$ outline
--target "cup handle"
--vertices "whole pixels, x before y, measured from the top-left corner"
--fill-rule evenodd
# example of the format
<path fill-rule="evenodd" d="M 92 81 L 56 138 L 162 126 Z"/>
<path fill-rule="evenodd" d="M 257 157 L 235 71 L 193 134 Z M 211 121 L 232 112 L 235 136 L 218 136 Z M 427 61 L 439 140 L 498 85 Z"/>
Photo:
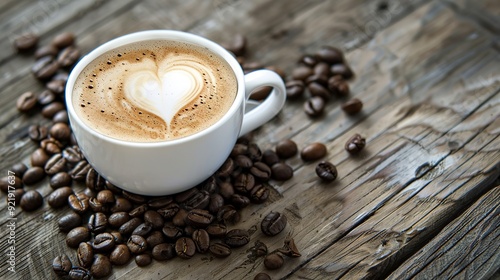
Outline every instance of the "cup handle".
<path fill-rule="evenodd" d="M 253 130 L 267 122 L 280 112 L 286 100 L 286 91 L 284 83 L 280 76 L 274 72 L 269 70 L 258 70 L 247 74 L 244 76 L 245 84 L 245 102 L 248 102 L 250 95 L 254 90 L 263 86 L 268 86 L 273 87 L 273 89 L 267 98 L 254 109 L 249 112 L 245 113 L 239 136 L 241 136 Z"/>

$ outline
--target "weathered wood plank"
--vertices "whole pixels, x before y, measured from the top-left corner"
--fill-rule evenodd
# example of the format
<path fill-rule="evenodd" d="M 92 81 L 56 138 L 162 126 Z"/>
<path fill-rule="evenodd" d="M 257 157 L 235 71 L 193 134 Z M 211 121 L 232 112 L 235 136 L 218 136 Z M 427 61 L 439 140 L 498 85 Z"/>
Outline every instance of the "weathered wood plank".
<path fill-rule="evenodd" d="M 407 279 L 415 277 L 417 279 L 433 279 L 447 276 L 461 278 L 489 279 L 496 271 L 500 265 L 500 259 L 498 255 L 500 248 L 500 188 L 498 186 L 484 195 L 455 220 L 448 225 L 434 238 L 414 255 L 406 261 L 387 278 L 390 279 Z"/>

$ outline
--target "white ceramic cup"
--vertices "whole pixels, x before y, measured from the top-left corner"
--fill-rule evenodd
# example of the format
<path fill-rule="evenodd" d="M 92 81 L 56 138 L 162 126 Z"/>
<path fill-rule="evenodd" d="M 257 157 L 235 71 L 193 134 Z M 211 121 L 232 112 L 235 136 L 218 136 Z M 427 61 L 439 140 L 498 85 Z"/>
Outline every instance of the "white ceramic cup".
<path fill-rule="evenodd" d="M 222 165 L 229 155 L 238 137 L 251 131 L 272 119 L 282 108 L 286 98 L 285 87 L 281 78 L 274 72 L 267 70 L 259 70 L 245 75 L 235 58 L 227 51 L 216 43 L 196 35 L 178 31 L 164 30 L 152 30 L 134 33 L 117 38 L 100 46 L 81 59 L 70 74 L 67 82 L 65 99 L 71 127 L 84 156 L 100 175 L 124 190 L 143 195 L 164 195 L 179 192 L 195 186 L 211 176 Z M 77 114 L 73 106 L 72 97 L 76 79 L 84 68 L 92 61 L 101 55 L 120 46 L 145 40 L 171 40 L 190 43 L 205 47 L 228 62 L 234 73 L 237 81 L 237 93 L 233 104 L 224 116 L 210 127 L 192 135 L 179 139 L 160 142 L 147 143 L 129 142 L 109 137 L 87 126 Z M 274 88 L 269 97 L 257 106 L 246 114 L 245 107 L 251 92 L 262 86 L 270 86 Z"/>

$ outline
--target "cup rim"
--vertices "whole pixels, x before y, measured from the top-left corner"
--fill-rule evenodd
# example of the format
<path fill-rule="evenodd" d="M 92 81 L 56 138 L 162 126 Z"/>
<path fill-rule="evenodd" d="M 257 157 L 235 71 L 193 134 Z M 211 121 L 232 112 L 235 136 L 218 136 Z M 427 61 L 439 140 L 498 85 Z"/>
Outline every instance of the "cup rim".
<path fill-rule="evenodd" d="M 65 101 L 68 113 L 70 117 L 70 123 L 75 122 L 82 128 L 96 137 L 121 146 L 140 147 L 149 148 L 178 145 L 199 138 L 216 130 L 234 116 L 241 106 L 245 106 L 244 97 L 245 96 L 244 77 L 243 71 L 236 59 L 231 53 L 218 44 L 206 38 L 190 33 L 174 30 L 146 30 L 123 35 L 109 41 L 97 47 L 80 59 L 70 73 L 65 88 Z M 97 131 L 86 124 L 78 115 L 75 111 L 73 104 L 73 88 L 77 78 L 88 64 L 106 52 L 128 44 L 144 41 L 155 40 L 163 40 L 161 39 L 180 41 L 205 47 L 219 56 L 229 64 L 236 78 L 237 84 L 237 92 L 233 103 L 227 112 L 218 120 L 210 126 L 196 133 L 177 139 L 154 142 L 136 142 L 123 140 L 111 137 Z"/>

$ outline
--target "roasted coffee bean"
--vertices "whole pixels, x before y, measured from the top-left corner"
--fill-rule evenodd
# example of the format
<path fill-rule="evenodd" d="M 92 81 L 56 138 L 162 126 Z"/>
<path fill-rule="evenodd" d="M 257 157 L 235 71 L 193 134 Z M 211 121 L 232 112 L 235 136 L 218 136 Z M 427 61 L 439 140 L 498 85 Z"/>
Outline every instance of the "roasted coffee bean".
<path fill-rule="evenodd" d="M 225 237 L 224 242 L 231 247 L 235 248 L 236 247 L 240 247 L 245 245 L 249 243 L 250 239 L 248 232 L 246 230 L 238 229 L 234 229 L 227 232 Z"/>
<path fill-rule="evenodd" d="M 68 247 L 73 248 L 77 248 L 81 242 L 85 242 L 89 240 L 90 238 L 90 232 L 87 227 L 79 226 L 69 231 L 66 237 L 66 243 Z"/>
<path fill-rule="evenodd" d="M 92 168 L 89 163 L 85 160 L 83 160 L 78 163 L 68 172 L 71 176 L 73 180 L 83 182 L 81 181 L 85 181 L 87 173 Z"/>
<path fill-rule="evenodd" d="M 144 220 L 146 224 L 150 224 L 153 229 L 159 229 L 163 227 L 164 221 L 162 216 L 157 212 L 152 210 L 149 210 L 144 213 Z"/>
<path fill-rule="evenodd" d="M 51 45 L 46 45 L 48 46 L 44 46 L 37 48 L 34 54 L 35 59 L 39 59 L 45 56 L 55 57 L 58 53 L 58 49 L 55 47 Z"/>
<path fill-rule="evenodd" d="M 177 203 L 181 203 L 185 202 L 198 193 L 199 193 L 199 190 L 196 188 L 193 188 L 189 189 L 180 193 L 176 194 L 174 198 Z"/>
<path fill-rule="evenodd" d="M 40 147 L 48 154 L 51 155 L 59 153 L 61 153 L 62 149 L 64 146 L 62 143 L 57 140 L 53 138 L 45 138 L 47 139 L 43 139 L 40 143 Z"/>
<path fill-rule="evenodd" d="M 344 59 L 342 51 L 336 48 L 329 46 L 323 46 L 315 54 L 316 58 L 327 63 L 332 64 L 339 63 L 343 62 Z"/>
<path fill-rule="evenodd" d="M 183 234 L 183 230 L 180 228 L 176 226 L 171 222 L 167 222 L 162 229 L 163 234 L 168 238 L 172 240 L 174 240 L 182 236 Z"/>
<path fill-rule="evenodd" d="M 250 173 L 257 179 L 259 179 L 265 181 L 269 180 L 269 179 L 271 176 L 271 170 L 269 166 L 262 162 L 255 162 L 253 166 L 250 169 Z"/>
<path fill-rule="evenodd" d="M 224 44 L 224 48 L 229 51 L 233 53 L 236 56 L 244 56 L 246 52 L 246 49 L 247 41 L 245 36 L 241 34 L 238 34 L 234 36 L 230 44 Z"/>
<path fill-rule="evenodd" d="M 114 194 L 109 190 L 101 190 L 97 195 L 97 200 L 103 204 L 114 204 L 115 200 Z"/>
<path fill-rule="evenodd" d="M 46 56 L 37 60 L 32 67 L 31 70 L 33 74 L 37 79 L 42 80 L 47 80 L 51 78 L 58 71 L 59 67 L 59 63 L 50 56 Z"/>
<path fill-rule="evenodd" d="M 186 222 L 190 225 L 194 227 L 201 228 L 203 228 L 209 225 L 214 219 L 213 215 L 208 211 L 207 210 L 199 209 L 191 209 L 193 210 L 189 211 L 186 217 Z"/>
<path fill-rule="evenodd" d="M 114 238 L 115 244 L 123 244 L 125 241 L 122 235 L 117 231 L 111 231 L 110 233 Z"/>
<path fill-rule="evenodd" d="M 254 100 L 258 100 L 258 101 L 266 99 L 269 95 L 272 92 L 273 88 L 269 86 L 264 86 L 258 88 L 251 93 L 250 98 Z"/>
<path fill-rule="evenodd" d="M 28 135 L 31 140 L 39 142 L 40 141 L 44 139 L 48 136 L 48 128 L 44 126 L 38 125 L 31 125 L 28 129 Z"/>
<path fill-rule="evenodd" d="M 52 80 L 46 83 L 46 88 L 58 95 L 62 95 L 64 93 L 66 82 L 61 80 Z"/>
<path fill-rule="evenodd" d="M 280 233 L 285 228 L 287 223 L 287 219 L 285 215 L 278 212 L 272 211 L 271 212 L 267 214 L 264 218 L 261 223 L 261 229 L 263 233 L 269 236 L 274 236 Z"/>
<path fill-rule="evenodd" d="M 233 185 L 229 182 L 221 182 L 219 185 L 219 192 L 225 199 L 229 199 L 234 193 L 234 189 Z"/>
<path fill-rule="evenodd" d="M 356 133 L 346 142 L 345 146 L 345 150 L 349 152 L 351 154 L 356 154 L 360 152 L 365 146 L 366 145 L 366 141 L 365 138 L 360 135 Z"/>
<path fill-rule="evenodd" d="M 117 197 L 114 204 L 110 209 L 110 211 L 114 213 L 117 212 L 127 212 L 131 211 L 133 207 L 132 203 L 128 200 L 122 197 Z"/>
<path fill-rule="evenodd" d="M 36 48 L 37 44 L 38 44 L 39 38 L 36 34 L 32 33 L 26 33 L 15 38 L 14 41 L 14 46 L 17 51 L 22 53 L 23 52 L 27 52 L 32 50 Z"/>
<path fill-rule="evenodd" d="M 183 227 L 186 226 L 186 221 L 188 213 L 189 212 L 184 209 L 180 208 L 173 218 L 172 219 L 173 224 L 179 227 Z"/>
<path fill-rule="evenodd" d="M 59 34 L 54 37 L 51 43 L 51 45 L 59 49 L 61 49 L 69 46 L 74 44 L 75 40 L 75 36 L 73 33 L 69 32 L 64 32 Z"/>
<path fill-rule="evenodd" d="M 72 265 L 71 261 L 67 255 L 65 254 L 61 254 L 63 255 L 56 256 L 53 261 L 52 263 L 52 267 L 55 273 L 59 276 L 64 276 L 68 275 L 73 265 Z"/>
<path fill-rule="evenodd" d="M 251 159 L 248 156 L 244 155 L 239 155 L 234 158 L 234 160 L 235 164 L 240 167 L 243 168 L 248 168 L 252 167 L 253 163 Z"/>
<path fill-rule="evenodd" d="M 292 78 L 295 80 L 300 80 L 305 81 L 306 78 L 310 76 L 314 73 L 312 68 L 305 66 L 299 66 L 293 70 L 292 73 Z"/>
<path fill-rule="evenodd" d="M 140 218 L 133 218 L 128 221 L 124 223 L 119 227 L 119 231 L 121 234 L 126 236 L 131 234 L 142 222 Z M 109 224 L 109 219 L 108 222 Z"/>
<path fill-rule="evenodd" d="M 322 179 L 326 181 L 334 181 L 337 177 L 338 175 L 336 167 L 331 163 L 327 161 L 322 161 L 317 165 L 315 170 L 317 175 Z"/>
<path fill-rule="evenodd" d="M 82 221 L 81 222 L 81 217 L 77 213 L 71 212 L 61 217 L 58 221 L 58 226 L 60 231 L 64 232 L 68 232 L 73 229 L 80 225 Z"/>
<path fill-rule="evenodd" d="M 176 256 L 176 252 L 174 244 L 168 243 L 161 243 L 153 247 L 152 252 L 152 256 L 155 260 L 160 261 L 162 261 L 172 259 Z"/>
<path fill-rule="evenodd" d="M 264 265 L 267 269 L 272 270 L 278 269 L 282 267 L 284 263 L 284 260 L 282 256 L 276 253 L 272 253 L 268 255 L 267 255 L 264 260 Z"/>
<path fill-rule="evenodd" d="M 305 89 L 305 85 L 303 81 L 301 80 L 293 80 L 289 81 L 285 84 L 286 88 L 286 94 L 288 99 L 295 99 L 303 95 Z"/>
<path fill-rule="evenodd" d="M 268 149 L 263 152 L 262 162 L 263 161 L 266 165 L 271 166 L 272 166 L 280 161 L 280 159 L 276 152 L 270 149 Z"/>
<path fill-rule="evenodd" d="M 302 149 L 300 155 L 303 161 L 313 161 L 321 158 L 325 156 L 327 152 L 327 148 L 324 144 L 317 142 L 315 142 L 308 145 Z"/>
<path fill-rule="evenodd" d="M 180 209 L 178 204 L 173 202 L 168 205 L 162 208 L 157 210 L 157 211 L 160 215 L 166 219 L 170 219 L 174 217 Z"/>
<path fill-rule="evenodd" d="M 353 73 L 349 66 L 343 63 L 336 63 L 338 64 L 333 64 L 330 69 L 331 75 L 341 75 L 344 79 L 348 80 L 352 78 L 353 77 Z"/>
<path fill-rule="evenodd" d="M 297 154 L 298 149 L 297 144 L 293 141 L 289 139 L 288 139 L 280 141 L 276 145 L 275 150 L 277 155 L 281 158 L 286 159 L 291 157 Z"/>
<path fill-rule="evenodd" d="M 52 121 L 55 123 L 60 123 L 69 124 L 69 119 L 67 111 L 63 110 L 58 112 L 53 116 Z"/>
<path fill-rule="evenodd" d="M 342 76 L 338 75 L 334 76 L 332 76 L 328 81 L 328 88 L 332 94 L 336 94 L 341 96 L 345 96 L 349 95 L 350 91 L 350 89 L 348 83 L 344 80 Z"/>
<path fill-rule="evenodd" d="M 317 58 L 311 55 L 305 55 L 300 58 L 299 63 L 303 64 L 309 67 L 314 67 L 318 62 Z"/>
<path fill-rule="evenodd" d="M 90 269 L 90 271 L 93 277 L 98 278 L 103 278 L 110 275 L 112 271 L 112 265 L 108 257 L 108 256 L 101 254 L 96 254 L 94 260 Z"/>
<path fill-rule="evenodd" d="M 30 167 L 24 174 L 22 178 L 23 183 L 26 185 L 32 185 L 39 182 L 40 181 L 45 177 L 45 173 L 43 169 L 43 168 L 36 166 L 34 167 Z"/>
<path fill-rule="evenodd" d="M 255 203 L 262 203 L 266 201 L 268 199 L 269 195 L 269 189 L 264 186 L 265 185 L 260 184 L 258 185 L 257 185 L 251 190 L 250 195 L 250 200 Z"/>
<path fill-rule="evenodd" d="M 357 113 L 362 110 L 363 104 L 360 99 L 354 98 L 341 105 L 341 107 L 344 112 L 350 115 L 353 115 Z"/>
<path fill-rule="evenodd" d="M 100 176 L 93 168 L 90 168 L 86 176 L 86 183 L 85 181 L 87 188 L 88 188 L 94 191 L 100 191 L 104 189 L 105 183 L 105 179 Z M 75 150 L 71 148 L 67 148 L 63 154 L 67 159 L 75 157 L 79 157 L 79 151 L 75 151 Z"/>
<path fill-rule="evenodd" d="M 18 164 L 14 164 L 10 169 L 13 173 L 14 172 L 17 177 L 21 178 L 27 170 L 29 168 L 23 163 L 16 163 Z"/>
<path fill-rule="evenodd" d="M 210 202 L 208 208 L 208 210 L 212 213 L 216 214 L 219 210 L 224 204 L 224 199 L 220 194 L 216 193 L 210 195 Z"/>
<path fill-rule="evenodd" d="M 311 96 L 315 97 L 319 97 L 326 101 L 328 101 L 330 97 L 330 93 L 328 89 L 324 86 L 316 82 L 313 82 L 308 85 L 308 89 L 311 94 Z"/>
<path fill-rule="evenodd" d="M 71 146 L 73 147 L 68 147 L 63 150 L 62 153 L 63 158 L 65 158 L 69 164 L 74 165 L 78 163 L 83 160 L 83 156 L 80 150 L 77 146 Z M 96 191 L 100 191 L 100 189 L 90 188 L 88 185 L 87 187 Z"/>
<path fill-rule="evenodd" d="M 71 177 L 68 173 L 64 172 L 60 172 L 55 174 L 50 178 L 49 183 L 51 187 L 51 188 L 56 189 L 67 186 L 70 186 L 72 181 Z"/>
<path fill-rule="evenodd" d="M 149 208 L 154 209 L 159 209 L 167 206 L 168 205 L 173 202 L 173 198 L 169 196 L 165 196 L 163 197 L 159 197 L 151 199 L 148 200 L 147 204 Z"/>
<path fill-rule="evenodd" d="M 289 257 L 300 257 L 301 255 L 296 246 L 293 238 L 290 237 L 292 236 L 287 236 L 287 238 L 285 238 L 284 245 L 282 248 L 278 249 L 278 253 L 279 252 Z"/>
<path fill-rule="evenodd" d="M 146 266 L 152 263 L 152 259 L 150 254 L 141 254 L 136 256 L 135 257 L 135 261 L 137 265 L 137 266 L 142 267 Z"/>
<path fill-rule="evenodd" d="M 40 148 L 38 148 L 31 154 L 30 159 L 31 165 L 34 166 L 44 167 L 50 157 L 49 156 L 45 151 L 44 149 Z"/>
<path fill-rule="evenodd" d="M 250 203 L 250 199 L 246 196 L 239 194 L 234 194 L 230 199 L 230 203 L 236 207 L 236 208 L 241 209 L 247 207 Z"/>
<path fill-rule="evenodd" d="M 123 244 L 119 244 L 114 248 L 109 257 L 111 264 L 116 265 L 125 265 L 130 260 L 131 256 L 130 250 L 127 246 Z"/>
<path fill-rule="evenodd" d="M 268 251 L 267 245 L 262 242 L 258 241 L 256 241 L 254 247 L 252 248 L 252 252 L 258 257 L 267 255 Z"/>
<path fill-rule="evenodd" d="M 145 238 L 141 236 L 137 235 L 131 235 L 127 242 L 127 245 L 130 251 L 134 254 L 140 254 L 145 252 L 147 248 L 147 243 Z"/>
<path fill-rule="evenodd" d="M 144 196 L 137 194 L 131 193 L 126 191 L 122 191 L 122 193 L 123 197 L 127 198 L 127 199 L 136 204 L 143 204 L 147 202 L 147 198 Z"/>
<path fill-rule="evenodd" d="M 68 203 L 71 209 L 77 213 L 82 214 L 89 210 L 90 206 L 89 205 L 89 197 L 82 193 L 77 193 L 79 194 L 73 194 L 68 197 Z"/>
<path fill-rule="evenodd" d="M 53 78 L 52 76 L 52 80 L 58 80 L 62 81 L 67 82 L 69 74 L 68 72 L 63 71 L 59 71 Z"/>
<path fill-rule="evenodd" d="M 267 273 L 261 272 L 257 274 L 256 274 L 254 278 L 254 280 L 271 280 L 271 278 Z"/>
<path fill-rule="evenodd" d="M 217 220 L 224 223 L 229 224 L 235 224 L 239 222 L 241 217 L 238 211 L 236 211 L 235 207 L 232 205 L 226 205 L 222 207 L 221 208 L 217 214 Z"/>
<path fill-rule="evenodd" d="M 46 105 L 51 103 L 55 101 L 56 97 L 56 96 L 52 91 L 48 90 L 44 90 L 38 95 L 37 100 L 40 105 Z"/>
<path fill-rule="evenodd" d="M 72 66 L 77 62 L 80 57 L 80 51 L 76 48 L 72 46 L 69 46 L 60 51 L 60 52 L 57 58 L 57 63 L 58 63 L 60 67 L 70 68 Z"/>
<path fill-rule="evenodd" d="M 71 130 L 67 124 L 63 123 L 56 123 L 50 128 L 49 133 L 50 137 L 52 137 L 62 142 L 68 141 L 71 133 Z"/>
<path fill-rule="evenodd" d="M 94 196 L 95 197 L 89 197 L 89 203 L 90 209 L 94 212 L 101 212 L 105 213 L 109 212 L 109 205 L 105 204 L 103 204 L 97 200 L 98 199 Z M 93 195 L 95 195 L 94 193 Z M 88 191 L 88 188 L 87 189 Z"/>
<path fill-rule="evenodd" d="M 209 250 L 215 257 L 219 258 L 223 258 L 229 256 L 231 253 L 231 248 L 227 245 L 223 243 L 219 242 L 214 242 L 209 246 Z"/>
<path fill-rule="evenodd" d="M 105 214 L 100 212 L 97 213 L 93 214 L 89 217 L 89 219 L 87 225 L 88 229 L 93 233 L 96 234 L 101 233 L 105 231 L 108 224 L 108 220 Z"/>
<path fill-rule="evenodd" d="M 149 223 L 143 223 L 136 227 L 132 233 L 132 235 L 139 235 L 144 237 L 148 235 L 152 230 L 152 225 Z"/>
<path fill-rule="evenodd" d="M 209 194 L 212 194 L 216 192 L 217 190 L 217 180 L 214 175 L 208 178 L 208 179 L 201 183 L 200 187 L 200 191 L 204 191 Z M 228 177 L 230 175 L 229 173 Z"/>
<path fill-rule="evenodd" d="M 42 116 L 43 116 L 48 119 L 52 119 L 55 114 L 65 109 L 65 105 L 63 103 L 56 101 L 46 105 L 43 107 L 41 112 Z"/>
<path fill-rule="evenodd" d="M 7 176 L 0 178 L 0 188 L 3 192 L 8 193 L 8 192 L 13 189 L 11 188 L 18 189 L 22 187 L 22 179 L 16 176 L 15 175 L 13 179 L 11 178 L 13 177 Z"/>
<path fill-rule="evenodd" d="M 252 143 L 248 144 L 248 155 L 253 162 L 256 162 L 261 161 L 262 157 L 262 152 L 259 147 L 256 143 Z"/>
<path fill-rule="evenodd" d="M 244 144 L 238 143 L 236 144 L 235 144 L 230 154 L 230 157 L 235 157 L 239 155 L 246 155 L 248 152 L 248 146 Z"/>
<path fill-rule="evenodd" d="M 209 235 L 207 231 L 203 229 L 198 229 L 193 232 L 192 237 L 193 240 L 196 246 L 197 251 L 201 253 L 205 253 L 208 249 L 210 244 L 210 239 Z"/>
<path fill-rule="evenodd" d="M 163 234 L 161 231 L 155 230 L 157 231 L 153 231 L 146 237 L 146 241 L 150 249 L 157 245 L 165 242 L 165 239 Z"/>
<path fill-rule="evenodd" d="M 255 178 L 252 174 L 242 173 L 241 172 L 234 180 L 233 186 L 236 191 L 240 193 L 245 194 L 249 192 L 255 185 Z M 232 194 L 231 197 L 233 196 Z"/>
<path fill-rule="evenodd" d="M 274 180 L 283 181 L 287 180 L 293 177 L 293 171 L 292 167 L 285 163 L 279 162 L 273 165 L 272 165 L 271 169 L 272 177 Z"/>
<path fill-rule="evenodd" d="M 95 236 L 92 246 L 96 252 L 107 252 L 113 249 L 115 245 L 114 238 L 114 236 L 107 232 L 103 232 L 105 233 L 100 233 Z"/>
<path fill-rule="evenodd" d="M 227 228 L 224 224 L 218 223 L 211 223 L 206 229 L 207 233 L 212 237 L 216 238 L 220 238 L 224 237 L 227 232 Z"/>
<path fill-rule="evenodd" d="M 23 188 L 18 188 L 13 191 L 15 205 L 19 205 L 22 197 L 26 192 Z M 7 203 L 9 203 L 9 198 L 7 195 L 6 200 L 7 198 Z"/>
<path fill-rule="evenodd" d="M 86 242 L 81 242 L 78 247 L 77 252 L 77 258 L 79 265 L 86 268 L 90 268 L 92 264 L 94 257 L 94 251 L 93 246 Z"/>
<path fill-rule="evenodd" d="M 304 110 L 306 114 L 312 117 L 316 117 L 320 116 L 323 112 L 325 108 L 325 103 L 324 99 L 318 96 L 314 96 L 310 98 L 304 103 Z"/>
<path fill-rule="evenodd" d="M 35 210 L 39 208 L 43 205 L 43 198 L 42 196 L 38 191 L 34 190 L 29 190 L 21 197 L 20 204 L 21 208 L 25 211 L 30 212 Z"/>
<path fill-rule="evenodd" d="M 129 214 L 132 217 L 142 217 L 144 214 L 148 209 L 148 208 L 147 204 L 144 204 L 140 205 L 130 211 Z"/>
<path fill-rule="evenodd" d="M 92 277 L 91 272 L 88 270 L 82 267 L 78 267 L 74 266 L 76 267 L 72 267 L 68 275 L 70 280 L 90 280 Z"/>
<path fill-rule="evenodd" d="M 188 210 L 193 209 L 205 209 L 208 205 L 210 201 L 210 196 L 208 192 L 204 191 L 200 191 L 183 203 L 184 207 Z"/>
<path fill-rule="evenodd" d="M 130 217 L 128 213 L 126 212 L 118 212 L 111 214 L 108 218 L 108 223 L 111 227 L 118 228 L 119 228 L 130 220 Z M 131 232 L 134 230 L 132 229 L 130 232 Z"/>
<path fill-rule="evenodd" d="M 53 175 L 57 173 L 62 172 L 66 170 L 66 164 L 67 162 L 65 158 L 63 158 L 61 154 L 54 154 L 46 163 L 44 169 L 47 175 Z"/>
<path fill-rule="evenodd" d="M 316 64 L 313 69 L 315 75 L 326 76 L 326 77 L 330 76 L 330 66 L 328 63 L 324 62 L 320 62 Z"/>
<path fill-rule="evenodd" d="M 188 259 L 195 255 L 196 250 L 196 246 L 194 242 L 191 238 L 186 237 L 182 237 L 178 239 L 177 240 L 175 244 L 175 250 L 178 256 L 184 259 Z"/>
<path fill-rule="evenodd" d="M 67 186 L 63 186 L 56 189 L 48 196 L 47 201 L 49 205 L 53 208 L 58 208 L 67 205 L 67 203 L 69 195 L 73 194 L 73 189 Z"/>
<path fill-rule="evenodd" d="M 328 84 L 328 76 L 317 74 L 313 74 L 306 79 L 305 83 L 309 86 L 313 84 L 316 84 L 317 87 L 315 88 L 309 88 L 310 93 L 313 94 L 315 94 L 310 90 L 319 90 L 318 87 L 321 87 L 325 89 L 327 93 L 323 94 L 319 94 L 317 95 L 325 96 L 325 99 L 326 101 L 329 97 L 329 93 L 327 89 L 326 88 Z"/>
<path fill-rule="evenodd" d="M 19 96 L 16 103 L 16 106 L 19 112 L 27 112 L 35 108 L 35 107 L 37 103 L 37 98 L 36 94 L 30 91 L 28 91 Z"/>

